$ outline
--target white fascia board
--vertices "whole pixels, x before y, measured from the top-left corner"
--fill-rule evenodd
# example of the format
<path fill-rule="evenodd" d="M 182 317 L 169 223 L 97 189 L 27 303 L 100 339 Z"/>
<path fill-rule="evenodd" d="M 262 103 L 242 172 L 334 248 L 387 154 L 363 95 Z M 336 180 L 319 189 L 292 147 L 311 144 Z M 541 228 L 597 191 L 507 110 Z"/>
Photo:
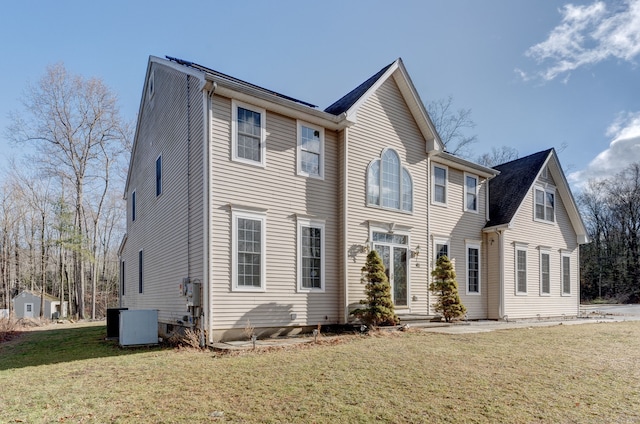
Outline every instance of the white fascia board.
<path fill-rule="evenodd" d="M 444 151 L 444 145 L 440 138 L 438 133 L 412 81 L 401 59 L 398 59 L 399 64 L 398 68 L 402 77 L 400 79 L 396 73 L 394 78 L 403 95 L 408 106 L 413 115 L 416 122 L 427 143 L 426 148 L 427 152 Z"/>
<path fill-rule="evenodd" d="M 500 174 L 499 170 L 492 169 L 458 157 L 445 152 L 436 152 L 432 157 L 432 161 L 447 165 L 455 169 L 462 170 L 479 176 L 485 178 L 492 178 Z"/>
<path fill-rule="evenodd" d="M 295 119 L 299 119 L 331 130 L 340 130 L 354 124 L 348 120 L 345 114 L 336 116 L 323 111 L 311 108 L 286 99 L 275 96 L 235 83 L 215 78 L 210 79 L 217 85 L 216 94 L 225 97 L 231 98 L 260 107 L 270 112 L 275 112 Z"/>

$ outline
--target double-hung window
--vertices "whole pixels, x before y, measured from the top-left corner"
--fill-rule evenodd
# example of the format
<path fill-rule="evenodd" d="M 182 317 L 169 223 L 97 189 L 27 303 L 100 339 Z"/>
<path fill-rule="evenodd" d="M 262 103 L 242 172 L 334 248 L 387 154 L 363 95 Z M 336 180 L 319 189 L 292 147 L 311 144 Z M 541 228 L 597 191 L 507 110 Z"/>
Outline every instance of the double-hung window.
<path fill-rule="evenodd" d="M 433 196 L 432 203 L 440 205 L 447 205 L 447 179 L 448 168 L 444 166 L 437 165 L 433 165 L 433 171 L 432 184 Z"/>
<path fill-rule="evenodd" d="M 515 248 L 515 266 L 516 290 L 516 294 L 527 294 L 527 245 L 518 243 Z"/>
<path fill-rule="evenodd" d="M 467 294 L 480 294 L 480 243 L 475 243 L 473 244 L 467 244 L 466 248 L 467 252 Z"/>
<path fill-rule="evenodd" d="M 550 295 L 551 292 L 550 287 L 550 253 L 548 250 L 544 250 L 540 249 L 540 295 Z"/>
<path fill-rule="evenodd" d="M 571 295 L 571 258 L 569 253 L 562 253 L 561 257 L 562 261 L 562 295 Z"/>
<path fill-rule="evenodd" d="M 266 274 L 266 214 L 250 211 L 232 210 L 232 267 L 233 290 L 240 291 L 265 291 Z"/>
<path fill-rule="evenodd" d="M 324 221 L 320 221 L 298 218 L 297 226 L 298 234 L 298 287 L 300 291 L 323 291 L 325 286 L 324 283 L 325 276 L 324 265 L 325 247 L 324 249 L 325 227 Z"/>
<path fill-rule="evenodd" d="M 389 209 L 394 209 L 408 212 L 412 212 L 413 202 L 413 187 L 412 178 L 407 168 L 402 165 L 398 154 L 394 149 L 387 148 L 382 153 L 381 157 L 372 161 L 369 165 L 367 172 L 367 204 L 371 206 L 378 206 Z"/>
<path fill-rule="evenodd" d="M 545 189 L 537 187 L 534 189 L 535 213 L 535 219 L 540 221 L 553 222 L 555 221 L 555 216 L 554 212 L 555 208 L 555 189 Z"/>
<path fill-rule="evenodd" d="M 313 177 L 323 179 L 324 177 L 324 128 L 318 127 L 298 121 L 297 127 L 298 135 L 297 151 L 298 163 L 298 175 Z"/>
<path fill-rule="evenodd" d="M 266 116 L 265 110 L 238 102 L 234 100 L 232 103 L 232 160 L 261 166 L 265 166 L 266 162 L 265 154 L 266 152 L 266 146 L 265 142 L 266 132 L 265 120 Z"/>
<path fill-rule="evenodd" d="M 465 211 L 478 212 L 478 198 L 479 182 L 477 176 L 471 175 L 465 173 L 464 177 L 465 179 L 464 194 L 465 192 L 464 209 Z"/>

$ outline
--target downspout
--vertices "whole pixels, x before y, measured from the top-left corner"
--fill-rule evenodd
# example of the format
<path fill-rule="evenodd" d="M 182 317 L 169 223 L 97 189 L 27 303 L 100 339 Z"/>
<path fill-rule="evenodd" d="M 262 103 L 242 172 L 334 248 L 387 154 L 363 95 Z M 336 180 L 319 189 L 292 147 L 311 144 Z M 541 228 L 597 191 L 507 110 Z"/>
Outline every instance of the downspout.
<path fill-rule="evenodd" d="M 348 136 L 349 128 L 345 127 L 343 135 L 343 179 L 342 183 L 344 188 L 343 191 L 343 260 L 344 276 L 344 310 L 343 323 L 348 323 L 349 319 L 349 270 L 349 260 L 348 219 L 348 190 L 349 186 L 348 181 Z"/>
<path fill-rule="evenodd" d="M 430 176 L 430 171 L 431 167 L 430 162 L 430 155 L 431 154 L 427 153 L 427 224 L 426 256 L 427 276 L 426 282 L 427 286 L 426 294 L 427 292 L 427 315 L 429 315 L 431 311 L 431 293 L 429 289 L 430 283 L 430 279 L 431 261 L 432 255 L 430 252 L 431 243 L 430 222 L 431 193 Z"/>
<path fill-rule="evenodd" d="M 203 240 L 203 262 L 202 303 L 200 325 L 200 343 L 203 348 L 205 344 L 212 342 L 212 328 L 211 324 L 212 310 L 212 305 L 210 283 L 213 279 L 213 270 L 210 264 L 210 243 L 213 237 L 213 229 L 210 220 L 210 207 L 212 196 L 210 149 L 211 139 L 211 115 L 213 96 L 217 86 L 215 82 L 206 81 L 202 91 L 207 94 L 203 96 L 203 112 L 204 116 L 203 123 L 204 140 L 203 153 L 203 180 L 204 188 L 203 205 L 203 221 L 205 228 Z M 205 329 L 207 334 L 206 341 L 204 337 Z"/>

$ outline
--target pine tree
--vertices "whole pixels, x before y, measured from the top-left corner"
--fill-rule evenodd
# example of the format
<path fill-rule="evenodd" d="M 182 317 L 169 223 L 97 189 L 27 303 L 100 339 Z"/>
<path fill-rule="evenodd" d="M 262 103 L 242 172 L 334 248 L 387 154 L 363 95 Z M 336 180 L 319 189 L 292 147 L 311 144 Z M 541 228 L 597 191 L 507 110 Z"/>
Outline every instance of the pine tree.
<path fill-rule="evenodd" d="M 393 302 L 391 296 L 391 287 L 385 272 L 385 268 L 380 257 L 376 251 L 372 250 L 367 256 L 366 265 L 362 268 L 363 276 L 363 281 L 366 281 L 365 292 L 367 297 L 359 302 L 368 307 L 355 310 L 351 313 L 368 325 L 374 327 L 382 325 L 395 325 L 399 323 L 399 319 L 395 313 Z"/>
<path fill-rule="evenodd" d="M 458 285 L 456 279 L 456 275 L 452 263 L 446 255 L 439 258 L 436 263 L 436 267 L 431 274 L 434 279 L 431 283 L 429 288 L 435 294 L 439 296 L 434 306 L 436 312 L 440 312 L 444 317 L 446 322 L 451 322 L 451 320 L 461 317 L 466 313 L 466 308 L 461 301 L 458 292 Z"/>

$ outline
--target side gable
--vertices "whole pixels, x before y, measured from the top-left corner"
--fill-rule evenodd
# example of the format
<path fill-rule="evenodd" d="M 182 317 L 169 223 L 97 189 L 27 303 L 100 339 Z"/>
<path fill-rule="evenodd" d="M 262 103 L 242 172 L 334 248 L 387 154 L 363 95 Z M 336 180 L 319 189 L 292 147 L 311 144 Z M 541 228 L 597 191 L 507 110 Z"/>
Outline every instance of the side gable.
<path fill-rule="evenodd" d="M 490 212 L 490 219 L 486 224 L 485 229 L 504 226 L 510 227 L 515 216 L 543 171 L 547 166 L 556 185 L 557 192 L 565 207 L 574 230 L 579 244 L 587 243 L 588 239 L 585 227 L 565 176 L 557 157 L 556 151 L 552 148 L 494 167 L 501 173 L 490 181 L 489 186 L 490 198 L 489 202 Z"/>
<path fill-rule="evenodd" d="M 426 151 L 444 151 L 444 146 L 407 72 L 400 58 L 386 66 L 346 95 L 325 109 L 326 112 L 336 115 L 344 114 L 349 122 L 357 122 L 357 115 L 360 108 L 373 93 L 388 79 L 392 77 L 399 88 L 405 102 L 417 124 L 423 137 L 427 142 Z"/>

